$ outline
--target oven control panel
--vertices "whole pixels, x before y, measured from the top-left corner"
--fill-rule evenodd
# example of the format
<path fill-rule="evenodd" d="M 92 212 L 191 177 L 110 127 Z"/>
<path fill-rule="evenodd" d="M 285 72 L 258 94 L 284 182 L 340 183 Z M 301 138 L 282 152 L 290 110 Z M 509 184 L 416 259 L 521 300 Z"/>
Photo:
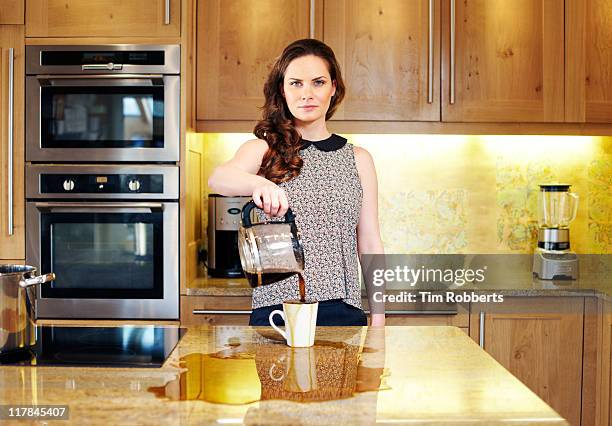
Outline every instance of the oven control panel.
<path fill-rule="evenodd" d="M 164 186 L 163 174 L 46 174 L 40 174 L 40 193 L 45 194 L 72 193 L 95 194 L 93 193 L 114 194 L 144 193 L 155 194 L 163 194 Z"/>

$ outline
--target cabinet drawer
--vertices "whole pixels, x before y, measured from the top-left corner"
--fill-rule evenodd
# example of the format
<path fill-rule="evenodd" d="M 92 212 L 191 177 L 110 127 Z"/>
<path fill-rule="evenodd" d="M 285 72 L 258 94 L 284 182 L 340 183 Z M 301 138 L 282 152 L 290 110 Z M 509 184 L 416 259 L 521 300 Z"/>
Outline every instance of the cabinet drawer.
<path fill-rule="evenodd" d="M 462 328 L 468 328 L 469 323 L 467 315 L 463 316 L 459 315 L 407 315 L 403 314 L 397 315 L 392 314 L 386 316 L 385 324 L 391 326 L 456 326 Z"/>
<path fill-rule="evenodd" d="M 426 326 L 430 325 L 439 326 L 452 326 L 469 328 L 469 304 L 452 304 L 428 302 L 427 303 L 411 302 L 388 302 L 385 304 L 386 316 L 386 325 L 417 325 Z M 368 303 L 366 298 L 362 298 L 362 305 L 367 312 Z"/>
<path fill-rule="evenodd" d="M 248 325 L 251 309 L 251 297 L 213 296 L 181 296 L 181 325 L 187 326 L 204 324 L 213 325 Z"/>

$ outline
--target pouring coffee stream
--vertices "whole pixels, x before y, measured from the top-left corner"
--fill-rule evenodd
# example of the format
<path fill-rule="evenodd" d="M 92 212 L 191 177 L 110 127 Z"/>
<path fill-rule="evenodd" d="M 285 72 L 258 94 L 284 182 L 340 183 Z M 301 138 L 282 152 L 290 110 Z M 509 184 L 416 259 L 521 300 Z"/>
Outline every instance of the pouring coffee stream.
<path fill-rule="evenodd" d="M 257 207 L 254 201 L 249 201 L 242 210 L 241 225 L 239 232 L 239 252 L 242 266 L 250 286 L 254 288 L 275 283 L 296 274 L 298 275 L 299 285 L 300 301 L 305 302 L 304 253 L 296 223 L 294 214 L 289 208 L 281 221 L 268 221 L 253 223 L 251 217 L 252 212 Z"/>
<path fill-rule="evenodd" d="M 305 295 L 305 279 L 303 275 L 302 273 L 298 274 L 299 284 L 300 302 L 304 303 L 306 302 Z"/>

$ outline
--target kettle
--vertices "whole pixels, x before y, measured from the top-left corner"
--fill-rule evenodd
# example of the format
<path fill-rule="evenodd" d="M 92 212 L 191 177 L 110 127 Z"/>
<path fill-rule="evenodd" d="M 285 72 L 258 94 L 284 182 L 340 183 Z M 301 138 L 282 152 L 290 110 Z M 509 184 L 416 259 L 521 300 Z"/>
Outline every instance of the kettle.
<path fill-rule="evenodd" d="M 251 211 L 258 206 L 251 200 L 243 207 L 238 238 L 239 253 L 242 267 L 249 283 L 252 288 L 273 283 L 304 271 L 304 254 L 298 230 L 295 221 L 295 215 L 289 208 L 282 221 L 251 223 Z"/>

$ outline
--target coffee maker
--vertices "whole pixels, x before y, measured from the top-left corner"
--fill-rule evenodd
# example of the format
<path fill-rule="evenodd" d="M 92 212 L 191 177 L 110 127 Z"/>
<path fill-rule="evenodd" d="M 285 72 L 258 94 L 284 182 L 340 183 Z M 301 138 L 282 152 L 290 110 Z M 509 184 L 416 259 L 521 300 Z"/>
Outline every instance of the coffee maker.
<path fill-rule="evenodd" d="M 208 199 L 208 274 L 212 277 L 231 278 L 244 277 L 238 249 L 238 232 L 240 228 L 242 208 L 252 197 L 227 197 L 217 194 L 210 194 Z"/>
<path fill-rule="evenodd" d="M 569 192 L 571 185 L 563 184 L 546 184 L 540 185 L 540 191 L 538 195 L 538 244 L 534 253 L 533 272 L 534 277 L 544 280 L 575 280 L 578 276 L 578 259 L 576 254 L 570 250 L 569 227 L 570 222 L 575 219 L 578 205 L 578 195 Z"/>

